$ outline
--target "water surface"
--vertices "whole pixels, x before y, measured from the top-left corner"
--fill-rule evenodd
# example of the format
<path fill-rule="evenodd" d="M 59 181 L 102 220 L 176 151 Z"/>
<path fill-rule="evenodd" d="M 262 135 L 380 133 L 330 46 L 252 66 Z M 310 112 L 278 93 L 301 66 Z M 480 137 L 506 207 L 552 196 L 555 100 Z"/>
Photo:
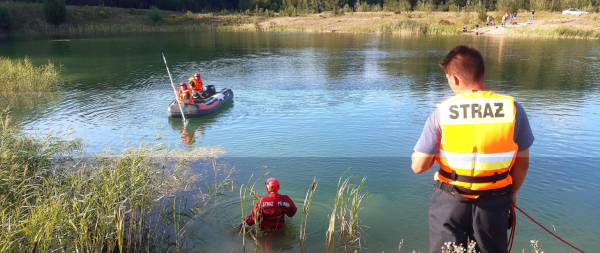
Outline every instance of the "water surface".
<path fill-rule="evenodd" d="M 437 167 L 421 175 L 414 175 L 410 169 L 410 155 L 426 119 L 438 103 L 451 96 L 444 74 L 437 64 L 450 49 L 460 44 L 470 44 L 481 50 L 486 62 L 486 84 L 489 89 L 512 96 L 526 108 L 536 140 L 531 150 L 532 158 L 529 175 L 519 195 L 519 206 L 556 233 L 588 252 L 600 251 L 600 195 L 600 167 L 597 163 L 600 153 L 600 72 L 600 43 L 590 40 L 540 39 L 458 36 L 396 36 L 332 34 L 274 33 L 173 33 L 104 37 L 67 38 L 71 41 L 32 40 L 0 43 L 0 55 L 14 58 L 28 56 L 38 65 L 50 61 L 62 64 L 64 77 L 69 80 L 67 92 L 48 94 L 40 105 L 15 108 L 13 113 L 28 131 L 41 134 L 49 129 L 74 129 L 72 136 L 86 140 L 88 153 L 97 153 L 108 147 L 115 150 L 158 138 L 176 148 L 212 145 L 223 146 L 228 152 L 220 161 L 236 168 L 238 183 L 246 182 L 250 175 L 261 175 L 267 172 L 281 180 L 283 193 L 290 195 L 299 207 L 314 176 L 321 179 L 310 214 L 307 252 L 324 251 L 325 220 L 332 207 L 337 178 L 350 166 L 349 174 L 368 176 L 366 189 L 371 197 L 364 201 L 361 216 L 365 237 L 362 246 L 373 252 L 396 251 L 399 240 L 404 239 L 403 251 L 428 251 L 427 211 L 433 186 L 432 176 Z M 205 84 L 232 88 L 235 94 L 234 102 L 209 117 L 193 119 L 184 128 L 180 120 L 167 118 L 166 107 L 174 97 L 161 56 L 164 52 L 167 57 L 175 82 L 184 81 L 195 72 L 201 72 Z M 207 221 L 197 225 L 187 239 L 188 244 L 203 252 L 227 252 L 234 248 L 237 235 L 231 229 L 240 222 L 239 198 L 235 192 L 225 199 Z M 529 239 L 539 239 L 545 252 L 570 252 L 569 248 L 520 215 L 514 249 L 529 251 Z M 301 218 L 294 217 L 285 236 L 270 238 L 271 249 L 299 252 L 297 232 Z"/>

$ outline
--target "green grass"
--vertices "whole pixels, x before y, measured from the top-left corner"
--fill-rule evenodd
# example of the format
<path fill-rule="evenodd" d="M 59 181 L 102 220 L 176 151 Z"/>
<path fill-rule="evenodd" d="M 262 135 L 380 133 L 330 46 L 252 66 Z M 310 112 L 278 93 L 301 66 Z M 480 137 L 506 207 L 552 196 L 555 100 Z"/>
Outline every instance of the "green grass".
<path fill-rule="evenodd" d="M 180 249 L 180 239 L 195 220 L 216 206 L 220 197 L 232 186 L 230 177 L 234 170 L 223 170 L 214 165 L 215 181 L 205 180 L 208 192 L 203 193 L 201 198 L 188 205 L 188 199 L 176 198 L 177 194 L 197 182 L 198 178 L 190 173 L 188 163 L 194 157 L 192 153 L 183 154 L 183 158 L 178 158 L 169 150 L 156 145 L 145 145 L 128 149 L 119 154 L 103 154 L 85 158 L 81 156 L 83 143 L 79 140 L 65 140 L 67 136 L 50 136 L 40 139 L 21 133 L 3 111 L 0 115 L 0 210 L 0 252 L 52 252 L 56 251 L 67 252 L 131 252 Z M 170 234 L 165 227 L 174 227 L 174 234 Z M 153 220 L 149 217 L 162 217 Z"/>
<path fill-rule="evenodd" d="M 58 89 L 62 83 L 60 76 L 60 66 L 56 67 L 53 63 L 49 62 L 41 66 L 34 66 L 29 58 L 19 59 L 11 59 L 3 57 L 0 57 L 0 93 L 29 92 L 41 92 L 54 91 Z"/>

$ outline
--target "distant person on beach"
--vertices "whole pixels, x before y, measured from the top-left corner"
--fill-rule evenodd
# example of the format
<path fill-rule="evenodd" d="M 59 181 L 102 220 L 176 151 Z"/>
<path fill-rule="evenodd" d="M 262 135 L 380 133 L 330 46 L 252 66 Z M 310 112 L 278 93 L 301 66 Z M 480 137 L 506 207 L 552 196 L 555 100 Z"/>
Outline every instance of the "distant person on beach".
<path fill-rule="evenodd" d="M 480 52 L 472 47 L 461 45 L 450 51 L 440 64 L 444 71 L 450 88 L 455 95 L 438 105 L 436 110 L 429 116 L 412 155 L 412 171 L 417 174 L 429 171 L 436 161 L 440 169 L 434 174 L 435 188 L 430 202 L 429 213 L 429 230 L 430 252 L 440 253 L 447 242 L 466 245 L 469 240 L 476 242 L 475 252 L 494 253 L 507 253 L 509 218 L 509 211 L 511 204 L 517 205 L 517 194 L 525 179 L 529 166 L 529 149 L 535 141 L 527 117 L 522 106 L 511 97 L 502 95 L 486 90 L 484 83 L 484 60 Z"/>
<path fill-rule="evenodd" d="M 507 14 L 505 13 L 502 17 L 502 21 L 501 25 L 504 26 L 505 26 Z"/>
<path fill-rule="evenodd" d="M 533 20 L 534 19 L 535 11 L 536 10 L 532 10 L 530 19 Z"/>
<path fill-rule="evenodd" d="M 517 22 L 517 13 L 514 13 L 513 18 L 514 16 L 513 24 L 515 24 L 516 26 Z"/>
<path fill-rule="evenodd" d="M 491 16 L 487 16 L 486 22 L 486 26 L 490 25 L 491 18 L 489 17 Z"/>
<path fill-rule="evenodd" d="M 509 25 L 512 25 L 513 23 L 513 14 L 511 13 L 509 17 Z"/>
<path fill-rule="evenodd" d="M 279 194 L 280 185 L 278 180 L 274 178 L 269 178 L 265 184 L 268 195 L 259 199 L 253 209 L 251 215 L 245 218 L 245 219 L 239 227 L 240 230 L 245 225 L 251 226 L 256 223 L 260 224 L 260 229 L 276 229 L 285 225 L 284 214 L 291 218 L 296 214 L 297 208 L 292 200 L 286 195 Z"/>

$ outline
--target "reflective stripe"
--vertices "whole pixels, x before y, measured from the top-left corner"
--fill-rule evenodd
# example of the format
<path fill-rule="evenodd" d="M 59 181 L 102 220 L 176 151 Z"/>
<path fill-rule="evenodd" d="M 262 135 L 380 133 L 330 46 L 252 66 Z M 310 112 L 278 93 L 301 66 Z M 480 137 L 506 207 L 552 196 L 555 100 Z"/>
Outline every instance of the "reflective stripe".
<path fill-rule="evenodd" d="M 516 152 L 517 151 L 512 151 L 508 152 L 491 154 L 471 153 L 457 153 L 440 150 L 440 160 L 443 164 L 452 168 L 459 169 L 469 170 L 473 169 L 480 170 L 498 170 L 509 167 Z"/>

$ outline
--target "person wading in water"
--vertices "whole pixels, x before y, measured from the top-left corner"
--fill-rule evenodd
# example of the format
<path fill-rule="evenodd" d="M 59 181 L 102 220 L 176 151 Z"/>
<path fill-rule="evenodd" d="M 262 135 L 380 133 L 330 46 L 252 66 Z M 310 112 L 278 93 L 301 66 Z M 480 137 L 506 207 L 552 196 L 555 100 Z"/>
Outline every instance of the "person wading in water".
<path fill-rule="evenodd" d="M 279 194 L 280 185 L 278 180 L 274 178 L 270 178 L 265 183 L 268 196 L 265 196 L 259 199 L 255 205 L 250 216 L 246 217 L 242 224 L 237 228 L 241 229 L 245 224 L 249 226 L 259 223 L 261 229 L 265 230 L 270 229 L 276 229 L 285 225 L 284 214 L 291 218 L 296 214 L 297 208 L 292 200 L 286 195 Z"/>

